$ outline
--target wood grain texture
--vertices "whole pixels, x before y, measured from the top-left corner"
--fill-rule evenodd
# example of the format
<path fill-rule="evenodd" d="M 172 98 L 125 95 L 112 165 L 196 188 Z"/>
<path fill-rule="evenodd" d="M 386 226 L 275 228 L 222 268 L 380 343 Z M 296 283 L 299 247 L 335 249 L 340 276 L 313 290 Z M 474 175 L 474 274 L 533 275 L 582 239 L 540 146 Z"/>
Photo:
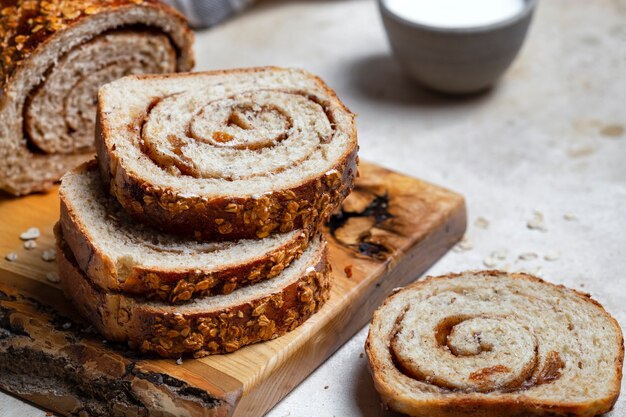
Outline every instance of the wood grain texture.
<path fill-rule="evenodd" d="M 362 162 L 355 190 L 343 205 L 342 211 L 334 215 L 327 229 L 334 282 L 331 299 L 315 316 L 298 329 L 273 341 L 247 347 L 230 354 L 212 356 L 196 360 L 185 360 L 178 366 L 175 361 L 140 357 L 124 347 L 103 343 L 100 337 L 79 319 L 56 285 L 46 280 L 46 274 L 55 270 L 55 264 L 41 260 L 41 251 L 53 248 L 52 227 L 58 216 L 58 200 L 55 193 L 0 201 L 0 215 L 5 225 L 0 231 L 0 254 L 17 253 L 18 259 L 13 262 L 0 260 L 0 388 L 64 415 L 91 415 L 228 416 L 262 416 L 369 320 L 373 311 L 392 290 L 415 280 L 463 235 L 466 223 L 464 200 L 461 196 L 445 189 Z M 24 250 L 18 235 L 31 226 L 38 226 L 42 232 L 35 249 Z"/>

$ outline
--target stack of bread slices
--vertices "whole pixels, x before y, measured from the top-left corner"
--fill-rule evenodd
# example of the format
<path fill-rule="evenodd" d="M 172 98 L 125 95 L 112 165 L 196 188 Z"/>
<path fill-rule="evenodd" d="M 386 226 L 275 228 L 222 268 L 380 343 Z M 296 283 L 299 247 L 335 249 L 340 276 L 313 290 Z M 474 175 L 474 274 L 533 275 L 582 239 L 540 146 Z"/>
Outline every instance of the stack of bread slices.
<path fill-rule="evenodd" d="M 330 295 L 331 273 L 321 226 L 351 190 L 356 172 L 358 146 L 353 115 L 320 79 L 298 69 L 254 68 L 227 71 L 159 76 L 129 76 L 103 86 L 99 93 L 96 135 L 97 158 L 65 174 L 60 190 L 61 218 L 55 229 L 62 287 L 82 315 L 109 340 L 128 343 L 132 348 L 166 357 L 230 352 L 252 343 L 272 339 L 296 328 L 322 307 Z"/>

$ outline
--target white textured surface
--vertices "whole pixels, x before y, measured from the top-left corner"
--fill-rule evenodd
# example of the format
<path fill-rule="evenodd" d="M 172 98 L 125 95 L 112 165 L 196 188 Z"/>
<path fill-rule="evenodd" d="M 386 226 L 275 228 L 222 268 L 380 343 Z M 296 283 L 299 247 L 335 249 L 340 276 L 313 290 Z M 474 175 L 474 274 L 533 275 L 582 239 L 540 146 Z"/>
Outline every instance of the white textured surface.
<path fill-rule="evenodd" d="M 590 292 L 626 327 L 626 132 L 614 138 L 600 133 L 609 126 L 626 126 L 626 0 L 542 0 L 523 52 L 497 88 L 484 96 L 459 100 L 446 99 L 430 95 L 406 80 L 391 57 L 374 2 L 370 0 L 336 1 L 290 1 L 264 3 L 254 11 L 212 31 L 198 34 L 198 69 L 274 64 L 303 67 L 321 75 L 358 116 L 361 157 L 462 192 L 468 198 L 470 251 L 450 253 L 428 273 L 435 274 L 485 267 L 483 261 L 495 261 L 495 266 L 537 272 L 546 279 Z M 366 333 L 365 328 L 270 412 L 269 417 L 392 416 L 381 411 L 366 366 L 366 358 L 360 358 Z M 0 417 L 39 417 L 44 413 L 0 393 Z M 546 231 L 527 229 L 527 224 L 536 210 L 544 214 Z M 626 417 L 626 394 L 620 401 L 610 417 Z M 519 253 L 536 252 L 540 257 L 531 261 L 517 260 Z M 491 222 L 486 230 L 473 224 L 480 215 Z M 491 254 L 506 249 L 505 260 Z M 574 214 L 578 220 L 565 220 L 564 214 Z"/>

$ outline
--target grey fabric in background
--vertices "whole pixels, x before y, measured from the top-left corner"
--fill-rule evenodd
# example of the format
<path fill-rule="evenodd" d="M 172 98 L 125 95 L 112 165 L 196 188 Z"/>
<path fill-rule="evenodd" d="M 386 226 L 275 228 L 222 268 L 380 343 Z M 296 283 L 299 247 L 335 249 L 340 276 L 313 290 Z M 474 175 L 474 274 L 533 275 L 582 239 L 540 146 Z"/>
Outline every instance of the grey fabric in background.
<path fill-rule="evenodd" d="M 176 8 L 187 17 L 190 25 L 195 28 L 206 28 L 221 22 L 244 9 L 255 1 L 253 0 L 165 0 L 166 3 Z"/>

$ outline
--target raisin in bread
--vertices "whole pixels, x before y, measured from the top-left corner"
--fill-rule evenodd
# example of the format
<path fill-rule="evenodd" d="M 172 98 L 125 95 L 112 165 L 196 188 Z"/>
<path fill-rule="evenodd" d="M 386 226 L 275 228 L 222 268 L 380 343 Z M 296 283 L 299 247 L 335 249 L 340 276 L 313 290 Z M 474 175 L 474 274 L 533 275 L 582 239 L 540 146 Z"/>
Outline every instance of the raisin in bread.
<path fill-rule="evenodd" d="M 146 227 L 130 218 L 115 199 L 104 190 L 95 161 L 91 161 L 65 174 L 59 192 L 61 203 L 60 225 L 65 241 L 73 253 L 77 264 L 95 285 L 103 290 L 119 291 L 173 302 L 186 301 L 192 298 L 216 294 L 227 294 L 238 288 L 275 277 L 305 250 L 312 235 L 309 231 L 299 229 L 283 234 L 274 234 L 262 240 L 253 239 L 230 242 L 199 242 L 161 233 Z"/>
<path fill-rule="evenodd" d="M 622 332 L 618 324 L 600 305 L 585 294 L 550 284 L 526 274 L 511 274 L 495 271 L 485 271 L 425 279 L 407 287 L 390 296 L 374 314 L 366 344 L 366 349 L 376 388 L 389 408 L 413 416 L 443 417 L 462 416 L 584 416 L 589 417 L 608 412 L 619 396 L 624 352 Z"/>
<path fill-rule="evenodd" d="M 229 240 L 243 238 L 264 238 L 274 232 L 286 232 L 319 224 L 336 208 L 351 189 L 356 172 L 358 146 L 353 115 L 320 79 L 302 70 L 274 68 L 269 67 L 162 76 L 129 76 L 103 86 L 99 94 L 96 144 L 103 180 L 125 209 L 141 222 L 167 232 L 208 240 Z"/>
<path fill-rule="evenodd" d="M 331 280 L 325 240 L 319 238 L 314 240 L 300 257 L 280 274 L 272 279 L 242 288 L 227 295 L 220 295 L 198 299 L 183 305 L 174 306 L 164 303 L 133 298 L 119 293 L 101 290 L 94 286 L 77 265 L 72 253 L 61 235 L 57 235 L 57 258 L 62 288 L 81 314 L 108 340 L 128 343 L 131 348 L 146 352 L 155 352 L 162 357 L 178 357 L 184 354 L 192 354 L 197 357 L 210 354 L 230 352 L 249 344 L 272 339 L 298 327 L 319 309 L 329 297 Z"/>
<path fill-rule="evenodd" d="M 97 90 L 100 85 L 128 74 L 145 73 L 160 73 L 191 70 L 193 63 L 192 48 L 193 36 L 181 14 L 155 0 L 68 0 L 62 1 L 18 0 L 3 3 L 0 19 L 0 40 L 2 44 L 0 72 L 0 160 L 0 188 L 17 195 L 46 190 L 68 169 L 91 157 L 94 150 L 93 137 Z"/>

